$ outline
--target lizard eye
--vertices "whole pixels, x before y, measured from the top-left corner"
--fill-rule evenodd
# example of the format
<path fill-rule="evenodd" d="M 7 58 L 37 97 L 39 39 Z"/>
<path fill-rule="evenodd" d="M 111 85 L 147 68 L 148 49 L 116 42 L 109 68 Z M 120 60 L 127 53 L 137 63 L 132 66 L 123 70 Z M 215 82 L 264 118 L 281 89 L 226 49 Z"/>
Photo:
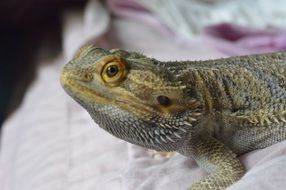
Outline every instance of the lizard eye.
<path fill-rule="evenodd" d="M 111 62 L 107 62 L 103 67 L 102 71 L 101 76 L 104 82 L 111 86 L 115 86 L 119 84 L 124 78 L 126 75 L 126 68 L 124 62 L 123 62 L 120 60 L 112 60 Z"/>
<path fill-rule="evenodd" d="M 106 73 L 108 77 L 112 77 L 115 76 L 118 72 L 118 66 L 116 65 L 112 65 L 110 66 L 106 69 Z"/>

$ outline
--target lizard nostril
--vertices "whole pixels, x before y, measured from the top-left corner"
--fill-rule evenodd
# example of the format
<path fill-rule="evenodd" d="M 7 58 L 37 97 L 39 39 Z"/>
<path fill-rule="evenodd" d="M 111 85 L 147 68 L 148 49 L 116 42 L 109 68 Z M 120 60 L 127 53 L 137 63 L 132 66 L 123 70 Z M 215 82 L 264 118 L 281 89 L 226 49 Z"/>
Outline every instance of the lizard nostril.
<path fill-rule="evenodd" d="M 88 82 L 89 80 L 90 82 L 93 78 L 93 77 L 91 73 L 86 73 L 83 75 L 83 79 Z"/>
<path fill-rule="evenodd" d="M 170 99 L 166 96 L 160 95 L 162 96 L 158 96 L 157 99 L 158 103 L 162 105 L 163 106 L 168 106 L 172 104 L 170 103 L 172 103 Z"/>

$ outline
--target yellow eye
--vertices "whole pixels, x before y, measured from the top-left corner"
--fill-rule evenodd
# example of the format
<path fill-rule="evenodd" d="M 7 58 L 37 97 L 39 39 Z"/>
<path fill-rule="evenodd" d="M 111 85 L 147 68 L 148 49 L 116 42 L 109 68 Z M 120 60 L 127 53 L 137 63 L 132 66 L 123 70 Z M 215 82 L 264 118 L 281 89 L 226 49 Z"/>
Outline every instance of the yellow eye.
<path fill-rule="evenodd" d="M 123 60 L 116 59 L 106 63 L 103 67 L 101 74 L 103 81 L 107 83 L 107 84 L 111 86 L 115 86 L 119 85 L 119 83 L 123 80 L 126 75 L 127 71 L 126 70 L 125 63 L 121 61 Z"/>

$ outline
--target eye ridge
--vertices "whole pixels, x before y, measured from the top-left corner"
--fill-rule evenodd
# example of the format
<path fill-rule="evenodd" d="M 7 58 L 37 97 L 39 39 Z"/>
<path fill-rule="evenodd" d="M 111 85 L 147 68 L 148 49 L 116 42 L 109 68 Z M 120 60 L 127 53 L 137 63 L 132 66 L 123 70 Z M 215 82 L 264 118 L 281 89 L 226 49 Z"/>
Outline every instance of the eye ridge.
<path fill-rule="evenodd" d="M 117 75 L 117 74 L 119 71 L 118 66 L 114 65 L 109 66 L 106 70 L 106 74 L 110 77 L 114 77 L 113 76 Z"/>

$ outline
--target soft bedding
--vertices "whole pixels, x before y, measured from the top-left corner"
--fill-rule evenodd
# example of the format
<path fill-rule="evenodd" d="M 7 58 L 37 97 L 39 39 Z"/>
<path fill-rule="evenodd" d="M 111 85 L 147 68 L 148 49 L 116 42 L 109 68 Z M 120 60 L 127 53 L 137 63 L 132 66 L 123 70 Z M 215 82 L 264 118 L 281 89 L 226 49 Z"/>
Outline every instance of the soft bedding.
<path fill-rule="evenodd" d="M 98 127 L 84 110 L 65 94 L 60 85 L 58 79 L 62 67 L 73 55 L 80 46 L 89 43 L 110 48 L 117 47 L 134 51 L 138 51 L 161 60 L 191 60 L 206 59 L 227 56 L 221 53 L 211 46 L 207 46 L 203 39 L 190 42 L 188 46 L 178 43 L 166 33 L 143 22 L 139 22 L 129 17 L 110 17 L 109 11 L 97 1 L 90 1 L 84 10 L 69 10 L 65 12 L 63 19 L 63 53 L 51 62 L 42 58 L 38 61 L 44 64 L 38 70 L 38 76 L 28 91 L 20 108 L 5 122 L 1 140 L 0 167 L 0 190 L 121 190 L 184 190 L 197 180 L 206 175 L 206 172 L 199 168 L 193 160 L 178 154 L 168 159 L 152 155 L 149 151 L 143 148 L 129 144 L 110 135 Z M 282 142 L 270 147 L 248 153 L 240 157 L 246 167 L 247 172 L 241 180 L 231 186 L 227 190 L 281 190 L 286 188 L 286 142 Z"/>

